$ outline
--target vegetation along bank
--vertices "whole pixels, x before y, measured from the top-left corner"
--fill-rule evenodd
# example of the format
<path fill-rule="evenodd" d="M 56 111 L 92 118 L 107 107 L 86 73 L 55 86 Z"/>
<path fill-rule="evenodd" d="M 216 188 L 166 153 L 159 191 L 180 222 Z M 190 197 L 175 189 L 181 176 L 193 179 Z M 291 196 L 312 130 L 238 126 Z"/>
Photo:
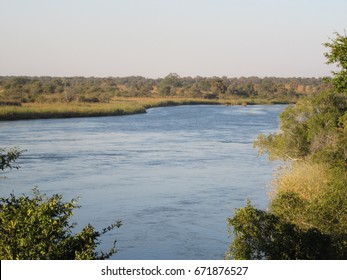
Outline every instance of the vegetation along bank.
<path fill-rule="evenodd" d="M 295 103 L 299 98 L 317 93 L 325 90 L 330 86 L 321 78 L 273 78 L 244 77 L 238 78 L 216 77 L 208 78 L 198 77 L 194 78 L 188 77 L 181 77 L 173 73 L 164 78 L 156 79 L 150 79 L 142 77 L 108 78 L 80 77 L 61 78 L 57 77 L 0 77 L 0 120 L 8 120 L 50 118 L 84 117 L 118 115 L 145 113 L 147 108 L 165 106 L 204 104 L 245 105 L 258 104 Z"/>

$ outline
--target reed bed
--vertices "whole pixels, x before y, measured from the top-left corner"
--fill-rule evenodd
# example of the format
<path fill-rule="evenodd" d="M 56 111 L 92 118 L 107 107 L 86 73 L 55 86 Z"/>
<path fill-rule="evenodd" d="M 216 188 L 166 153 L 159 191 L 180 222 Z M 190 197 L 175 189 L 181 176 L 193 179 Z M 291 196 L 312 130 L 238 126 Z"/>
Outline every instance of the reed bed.
<path fill-rule="evenodd" d="M 280 103 L 273 100 L 246 100 L 242 99 L 238 100 L 228 99 L 209 100 L 205 99 L 187 98 L 119 98 L 107 103 L 91 103 L 75 102 L 65 103 L 61 102 L 51 103 L 24 103 L 20 106 L 6 105 L 0 105 L 0 121 L 9 120 L 39 119 L 58 118 L 88 117 L 105 116 L 117 116 L 133 114 L 146 113 L 146 109 L 156 107 L 177 106 L 181 105 L 216 104 L 233 106 L 234 105 L 240 105 L 269 104 Z"/>

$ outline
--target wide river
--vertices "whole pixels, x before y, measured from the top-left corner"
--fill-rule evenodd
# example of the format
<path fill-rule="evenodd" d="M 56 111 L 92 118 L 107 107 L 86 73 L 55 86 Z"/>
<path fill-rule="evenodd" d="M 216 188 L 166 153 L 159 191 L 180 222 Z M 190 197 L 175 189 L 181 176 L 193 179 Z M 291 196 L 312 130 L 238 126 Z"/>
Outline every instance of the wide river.
<path fill-rule="evenodd" d="M 66 201 L 78 197 L 81 208 L 74 211 L 73 221 L 77 222 L 77 231 L 90 222 L 96 229 L 101 229 L 118 220 L 123 221 L 123 226 L 103 237 L 100 249 L 106 251 L 116 238 L 118 252 L 112 259 L 223 259 L 232 238 L 228 236 L 226 219 L 233 215 L 235 208 L 244 206 L 248 197 L 255 206 L 263 209 L 267 208 L 269 187 L 275 166 L 264 157 L 258 157 L 252 143 L 258 134 L 278 131 L 279 114 L 286 106 L 279 105 L 233 106 L 197 105 L 149 109 L 147 114 L 116 117 L 109 117 L 39 120 L 0 122 L 0 147 L 16 146 L 26 150 L 18 162 L 21 169 L 5 172 L 6 179 L 0 179 L 0 196 L 7 196 L 12 192 L 18 195 L 30 193 L 35 185 L 40 191 L 49 195 L 60 192 Z"/>

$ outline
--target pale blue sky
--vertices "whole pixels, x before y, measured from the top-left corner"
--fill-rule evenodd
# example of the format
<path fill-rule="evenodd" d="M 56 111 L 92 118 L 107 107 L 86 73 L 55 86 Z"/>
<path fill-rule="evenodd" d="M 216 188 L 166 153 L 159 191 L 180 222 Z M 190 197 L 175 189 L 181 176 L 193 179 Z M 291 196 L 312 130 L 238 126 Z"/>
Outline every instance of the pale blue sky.
<path fill-rule="evenodd" d="M 222 76 L 235 77 L 246 76 L 317 77 L 327 75 L 332 68 L 325 63 L 323 42 L 327 42 L 335 31 L 342 33 L 347 29 L 347 0 L 276 0 L 98 0 L 0 0 L 0 75 L 59 76 L 123 76 L 140 75 L 146 77 L 163 77 L 172 72 L 177 73 L 181 76 Z"/>

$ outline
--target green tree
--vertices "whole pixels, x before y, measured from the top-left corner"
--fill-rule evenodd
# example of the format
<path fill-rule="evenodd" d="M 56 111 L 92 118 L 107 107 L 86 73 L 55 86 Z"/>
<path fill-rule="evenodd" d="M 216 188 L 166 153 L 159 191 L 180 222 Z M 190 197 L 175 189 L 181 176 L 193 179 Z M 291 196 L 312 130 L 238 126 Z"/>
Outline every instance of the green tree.
<path fill-rule="evenodd" d="M 288 107 L 280 116 L 281 126 L 280 124 L 281 132 L 268 135 L 259 135 L 255 143 L 255 147 L 258 147 L 260 153 L 268 153 L 270 159 L 299 160 L 311 159 L 315 161 L 329 161 L 343 165 L 347 163 L 347 159 L 346 154 L 341 150 L 345 148 L 345 122 L 343 122 L 347 109 L 347 95 L 342 93 L 329 92 L 327 93 L 322 93 L 299 100 L 295 106 Z"/>
<path fill-rule="evenodd" d="M 73 210 L 77 208 L 76 200 L 64 203 L 61 195 L 55 194 L 51 198 L 41 194 L 38 190 L 34 189 L 32 198 L 24 195 L 17 197 L 11 193 L 10 198 L 0 198 L 0 259 L 23 259 L 27 260 L 42 259 L 64 260 L 79 259 L 103 259 L 108 258 L 116 252 L 115 244 L 108 253 L 98 252 L 94 252 L 99 243 L 98 239 L 103 235 L 116 227 L 120 227 L 121 223 L 117 222 L 106 228 L 101 231 L 97 231 L 89 224 L 76 234 L 72 235 L 72 230 L 76 224 L 70 224 L 69 219 L 73 214 Z"/>
<path fill-rule="evenodd" d="M 181 87 L 182 85 L 181 79 L 179 75 L 176 73 L 171 73 L 165 77 L 162 82 L 163 84 L 168 85 L 174 87 Z"/>
<path fill-rule="evenodd" d="M 248 200 L 247 206 L 237 210 L 233 218 L 228 219 L 228 224 L 233 227 L 235 233 L 234 240 L 230 247 L 226 257 L 228 259 L 234 258 L 237 259 L 260 259 L 276 260 L 280 259 L 284 260 L 297 259 L 325 259 L 337 254 L 335 248 L 331 246 L 331 241 L 329 236 L 321 233 L 318 229 L 312 228 L 306 231 L 278 216 L 268 212 L 254 208 Z"/>
<path fill-rule="evenodd" d="M 227 88 L 227 87 L 224 83 L 222 79 L 216 78 L 214 78 L 211 83 L 211 91 L 212 89 L 213 93 L 220 94 L 224 94 L 226 92 Z"/>
<path fill-rule="evenodd" d="M 164 96 L 174 96 L 176 93 L 176 89 L 182 86 L 181 79 L 179 75 L 175 73 L 171 73 L 165 77 L 160 83 L 158 89 L 159 89 L 159 93 Z"/>
<path fill-rule="evenodd" d="M 331 39 L 331 42 L 324 43 L 324 46 L 330 50 L 324 54 L 327 59 L 327 64 L 334 64 L 341 70 L 338 72 L 332 72 L 334 76 L 332 80 L 334 87 L 338 92 L 342 92 L 346 93 L 347 89 L 347 34 L 342 35 L 338 33 L 335 33 L 336 37 L 337 38 Z"/>
<path fill-rule="evenodd" d="M 19 167 L 18 165 L 14 165 L 14 163 L 23 151 L 22 151 L 17 148 L 13 148 L 8 151 L 6 149 L 0 148 L 0 168 L 2 171 L 7 168 L 11 169 L 14 168 L 18 169 Z"/>

